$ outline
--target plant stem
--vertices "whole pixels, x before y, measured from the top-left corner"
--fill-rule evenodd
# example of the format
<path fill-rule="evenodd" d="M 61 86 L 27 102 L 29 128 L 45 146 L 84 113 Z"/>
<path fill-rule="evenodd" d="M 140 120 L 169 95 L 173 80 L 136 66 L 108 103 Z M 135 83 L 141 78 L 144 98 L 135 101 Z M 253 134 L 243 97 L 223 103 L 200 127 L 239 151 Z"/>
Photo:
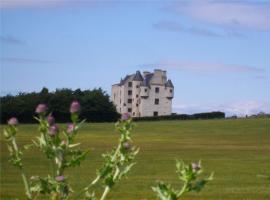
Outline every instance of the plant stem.
<path fill-rule="evenodd" d="M 23 181 L 25 188 L 26 195 L 28 199 L 32 199 L 32 197 L 29 186 L 26 176 L 22 168 L 22 166 L 20 166 L 20 170 Z M 13 147 L 17 154 L 19 151 L 16 141 L 15 137 L 12 138 L 12 143 Z"/>
<path fill-rule="evenodd" d="M 106 186 L 102 196 L 100 200 L 105 200 L 105 199 L 108 194 L 110 190 L 110 187 L 108 186 Z M 119 174 L 119 172 L 120 172 L 118 167 L 117 167 L 113 177 L 113 181 L 115 181 L 115 180 Z M 118 150 L 119 152 L 121 146 L 119 144 L 119 149 L 118 147 L 116 153 L 118 153 Z M 116 154 L 115 155 L 116 157 Z"/>
<path fill-rule="evenodd" d="M 23 171 L 21 169 L 21 174 L 25 188 L 27 197 L 28 199 L 32 199 L 32 197 L 29 186 L 27 179 Z"/>
<path fill-rule="evenodd" d="M 101 198 L 99 199 L 101 200 L 105 200 L 106 197 L 110 190 L 110 187 L 106 186 L 106 187 Z"/>
<path fill-rule="evenodd" d="M 188 184 L 189 183 L 185 182 L 181 190 L 177 195 L 178 198 L 183 195 L 186 191 L 186 189 Z"/>
<path fill-rule="evenodd" d="M 97 176 L 96 179 L 95 179 L 88 185 L 82 190 L 78 193 L 78 195 L 74 197 L 74 200 L 78 199 L 83 193 L 84 192 L 88 191 L 90 187 L 91 187 L 97 183 L 100 179 L 100 176 Z M 104 200 L 106 197 L 110 190 L 111 189 L 107 186 L 106 186 L 102 196 L 100 200 Z M 119 153 L 121 146 L 121 141 L 117 148 L 112 158 L 112 161 L 115 161 L 116 158 L 118 153 Z M 118 169 L 116 170 L 117 174 L 115 172 L 114 176 L 114 180 L 117 175 L 118 175 L 119 171 Z"/>
<path fill-rule="evenodd" d="M 88 185 L 77 194 L 74 198 L 74 200 L 78 199 L 83 193 L 84 192 L 88 191 L 90 187 L 91 187 L 97 183 L 100 179 L 100 176 L 97 176 L 96 179 L 95 179 Z"/>

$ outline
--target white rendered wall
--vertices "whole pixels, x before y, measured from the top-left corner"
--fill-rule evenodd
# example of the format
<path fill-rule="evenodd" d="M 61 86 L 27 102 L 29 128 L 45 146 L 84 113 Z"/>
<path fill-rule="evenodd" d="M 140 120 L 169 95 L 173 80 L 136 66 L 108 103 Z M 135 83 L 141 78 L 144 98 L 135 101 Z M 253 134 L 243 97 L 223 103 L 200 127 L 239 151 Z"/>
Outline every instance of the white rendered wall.
<path fill-rule="evenodd" d="M 165 88 L 165 86 L 155 85 L 151 85 L 151 89 L 149 90 L 149 94 L 148 98 L 142 98 L 140 108 L 141 116 L 153 116 L 154 111 L 155 112 L 158 112 L 158 116 L 167 115 L 171 115 L 171 109 L 172 103 L 171 99 L 168 99 L 167 96 L 167 90 L 170 88 Z M 155 105 L 155 100 L 156 98 L 159 99 L 159 104 L 157 105 Z M 155 90 L 156 87 L 159 87 L 159 93 L 156 93 Z"/>

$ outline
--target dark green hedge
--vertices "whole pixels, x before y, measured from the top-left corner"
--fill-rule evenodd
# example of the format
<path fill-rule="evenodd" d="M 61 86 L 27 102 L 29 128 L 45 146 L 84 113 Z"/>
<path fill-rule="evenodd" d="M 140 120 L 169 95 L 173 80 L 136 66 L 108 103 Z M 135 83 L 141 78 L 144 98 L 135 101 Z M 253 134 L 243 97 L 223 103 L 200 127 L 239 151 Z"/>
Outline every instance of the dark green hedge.
<path fill-rule="evenodd" d="M 151 121 L 168 120 L 186 120 L 203 119 L 221 119 L 225 118 L 225 113 L 221 112 L 217 112 L 199 113 L 190 115 L 186 114 L 176 114 L 165 116 L 147 117 L 141 117 L 133 118 L 135 122 L 136 121 Z"/>
<path fill-rule="evenodd" d="M 0 107 L 1 113 L 1 123 L 6 123 L 9 118 L 14 116 L 18 118 L 19 122 L 24 123 L 32 123 L 36 121 L 33 118 L 36 106 L 40 103 L 44 103 L 48 105 L 49 110 L 55 117 L 57 122 L 66 122 L 70 121 L 70 115 L 69 110 L 70 104 L 73 100 L 77 100 L 80 102 L 82 109 L 80 116 L 81 119 L 86 119 L 90 122 L 113 122 L 118 120 L 120 116 L 116 111 L 115 107 L 110 100 L 108 95 L 101 89 L 86 90 L 82 91 L 78 89 L 74 91 L 69 89 L 58 89 L 54 92 L 49 92 L 47 88 L 43 88 L 39 93 L 34 92 L 30 93 L 21 93 L 15 96 L 8 95 L 0 98 L 1 103 Z"/>

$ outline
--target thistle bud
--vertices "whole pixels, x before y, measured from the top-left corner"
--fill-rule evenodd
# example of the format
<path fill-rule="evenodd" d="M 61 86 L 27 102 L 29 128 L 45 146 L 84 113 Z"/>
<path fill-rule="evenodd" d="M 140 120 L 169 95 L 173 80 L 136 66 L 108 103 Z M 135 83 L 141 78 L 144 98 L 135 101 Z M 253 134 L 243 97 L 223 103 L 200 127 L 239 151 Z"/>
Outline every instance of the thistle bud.
<path fill-rule="evenodd" d="M 70 123 L 69 125 L 68 123 L 67 129 L 67 133 L 72 134 L 75 130 L 75 125 Z"/>
<path fill-rule="evenodd" d="M 57 125 L 53 125 L 49 127 L 49 131 L 48 134 L 51 136 L 55 136 L 57 134 L 59 130 Z"/>
<path fill-rule="evenodd" d="M 41 114 L 46 112 L 47 110 L 47 106 L 44 104 L 39 104 L 36 108 L 35 112 L 38 114 Z"/>
<path fill-rule="evenodd" d="M 50 127 L 51 126 L 55 123 L 55 118 L 51 115 L 50 114 L 47 118 L 47 121 Z"/>
<path fill-rule="evenodd" d="M 30 179 L 31 181 L 35 181 L 39 180 L 39 176 L 31 176 Z"/>
<path fill-rule="evenodd" d="M 17 118 L 13 117 L 9 119 L 8 122 L 9 125 L 13 125 L 14 126 L 18 124 L 18 122 Z"/>
<path fill-rule="evenodd" d="M 193 163 L 191 164 L 193 172 L 196 172 L 200 170 L 201 168 L 201 167 L 200 163 Z"/>
<path fill-rule="evenodd" d="M 70 113 L 76 113 L 80 112 L 81 107 L 79 102 L 77 101 L 73 101 L 70 106 Z"/>
<path fill-rule="evenodd" d="M 130 118 L 130 114 L 128 113 L 124 113 L 123 115 L 122 113 L 121 120 L 123 120 L 124 121 L 129 119 Z"/>
<path fill-rule="evenodd" d="M 60 144 L 63 148 L 64 147 L 67 145 L 67 142 L 64 140 L 62 140 Z"/>
<path fill-rule="evenodd" d="M 128 142 L 124 142 L 123 144 L 123 148 L 128 151 L 129 150 L 131 149 L 131 144 Z"/>
<path fill-rule="evenodd" d="M 56 176 L 55 179 L 57 182 L 62 182 L 66 179 L 65 178 L 62 174 L 61 176 Z"/>

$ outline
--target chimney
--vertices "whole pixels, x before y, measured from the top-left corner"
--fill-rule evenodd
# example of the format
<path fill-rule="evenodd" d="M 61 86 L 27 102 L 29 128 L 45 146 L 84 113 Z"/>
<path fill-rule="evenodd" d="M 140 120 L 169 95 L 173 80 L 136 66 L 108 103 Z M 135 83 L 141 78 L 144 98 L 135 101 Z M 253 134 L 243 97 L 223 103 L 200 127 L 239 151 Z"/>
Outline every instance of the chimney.
<path fill-rule="evenodd" d="M 147 74 L 151 74 L 149 73 L 151 72 L 145 71 L 144 70 L 143 75 L 145 78 Z"/>

